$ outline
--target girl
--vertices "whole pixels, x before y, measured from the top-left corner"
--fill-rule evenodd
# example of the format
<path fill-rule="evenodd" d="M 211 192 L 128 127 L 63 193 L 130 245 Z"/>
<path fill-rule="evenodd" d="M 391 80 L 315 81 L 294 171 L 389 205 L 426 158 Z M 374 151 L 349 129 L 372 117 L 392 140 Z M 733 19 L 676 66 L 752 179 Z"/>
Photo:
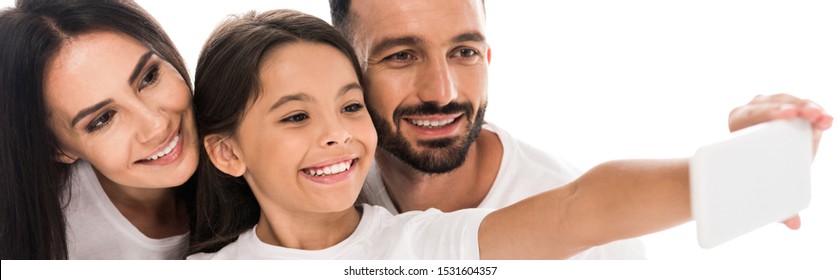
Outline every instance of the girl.
<path fill-rule="evenodd" d="M 484 209 L 473 209 L 444 214 L 434 210 L 393 216 L 381 207 L 354 204 L 373 158 L 377 137 L 364 104 L 359 65 L 352 49 L 328 24 L 312 16 L 285 10 L 260 14 L 250 13 L 222 24 L 209 39 L 200 57 L 197 70 L 195 104 L 199 135 L 204 142 L 197 200 L 197 219 L 192 248 L 193 258 L 348 258 L 352 259 L 561 258 L 568 257 L 589 247 L 671 226 L 689 219 L 686 161 L 652 162 L 638 169 L 661 168 L 660 173 L 638 176 L 633 184 L 644 188 L 621 188 L 629 183 L 619 180 L 622 174 L 639 171 L 618 163 L 604 165 L 588 173 L 613 172 L 612 180 L 589 186 L 585 176 L 573 184 L 492 213 Z M 654 199 L 670 202 L 626 213 L 629 209 Z M 607 217 L 623 212 L 622 219 Z M 595 196 L 600 203 L 589 203 Z M 611 197 L 599 197 L 608 191 Z"/>
<path fill-rule="evenodd" d="M 473 259 L 566 258 L 591 247 L 672 227 L 690 219 L 687 160 L 620 161 L 607 163 L 594 168 L 572 183 L 499 210 L 471 209 L 445 213 L 435 210 L 409 212 L 395 216 L 383 208 L 364 204 L 354 206 L 376 149 L 377 136 L 365 107 L 360 67 L 352 48 L 331 26 L 317 18 L 290 10 L 278 10 L 257 14 L 252 12 L 225 22 L 213 33 L 202 51 L 197 68 L 195 106 L 199 135 L 203 142 L 193 243 L 190 249 L 191 259 Z"/>
<path fill-rule="evenodd" d="M 170 40 L 153 18 L 131 1 L 18 1 L 17 7 L 5 10 L 0 15 L 0 55 L 0 86 L 2 93 L 0 160 L 2 194 L 2 259 L 149 259 L 182 258 L 188 243 L 188 188 L 173 188 L 186 184 L 194 172 L 198 161 L 197 135 L 193 119 L 190 82 L 184 63 Z"/>

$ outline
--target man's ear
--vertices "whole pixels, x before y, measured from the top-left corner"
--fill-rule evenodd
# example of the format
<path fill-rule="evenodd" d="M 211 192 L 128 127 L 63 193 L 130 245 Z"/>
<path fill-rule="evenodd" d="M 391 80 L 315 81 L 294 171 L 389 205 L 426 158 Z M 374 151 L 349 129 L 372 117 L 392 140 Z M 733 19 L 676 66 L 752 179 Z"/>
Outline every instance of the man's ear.
<path fill-rule="evenodd" d="M 63 151 L 63 150 L 59 149 L 57 153 L 54 157 L 54 160 L 58 162 L 69 164 L 71 164 L 78 160 L 79 157 L 74 154 Z"/>
<path fill-rule="evenodd" d="M 491 47 L 488 46 L 487 49 L 487 61 L 489 65 L 491 62 L 492 53 L 491 51 Z"/>
<path fill-rule="evenodd" d="M 245 172 L 246 166 L 241 157 L 235 142 L 231 138 L 212 133 L 204 138 L 204 147 L 208 154 L 210 160 L 217 169 L 229 175 L 236 177 L 242 176 Z"/>

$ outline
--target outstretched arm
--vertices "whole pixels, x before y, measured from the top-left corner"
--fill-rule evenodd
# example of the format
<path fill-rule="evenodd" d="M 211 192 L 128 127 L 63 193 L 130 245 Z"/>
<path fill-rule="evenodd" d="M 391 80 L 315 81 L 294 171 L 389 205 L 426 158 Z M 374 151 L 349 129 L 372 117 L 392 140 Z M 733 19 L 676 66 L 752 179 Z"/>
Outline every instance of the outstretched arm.
<path fill-rule="evenodd" d="M 691 217 L 688 159 L 673 160 L 632 160 L 608 162 L 597 166 L 566 186 L 540 194 L 489 214 L 482 223 L 479 232 L 479 243 L 482 259 L 544 259 L 567 258 L 594 246 L 655 232 L 689 221 Z M 756 124 L 777 119 L 803 118 L 813 124 L 814 155 L 823 131 L 831 128 L 833 118 L 815 103 L 786 94 L 778 94 L 769 96 L 758 96 L 749 103 L 733 110 L 728 118 L 731 132 Z M 786 226 L 796 229 L 801 221 L 796 217 L 785 222 Z"/>
<path fill-rule="evenodd" d="M 479 242 L 481 259 L 550 259 L 567 258 L 594 246 L 659 231 L 689 221 L 691 217 L 689 197 L 688 159 L 672 160 L 629 160 L 608 162 L 597 166 L 566 186 L 543 193 L 489 214 L 482 223 L 479 232 Z"/>

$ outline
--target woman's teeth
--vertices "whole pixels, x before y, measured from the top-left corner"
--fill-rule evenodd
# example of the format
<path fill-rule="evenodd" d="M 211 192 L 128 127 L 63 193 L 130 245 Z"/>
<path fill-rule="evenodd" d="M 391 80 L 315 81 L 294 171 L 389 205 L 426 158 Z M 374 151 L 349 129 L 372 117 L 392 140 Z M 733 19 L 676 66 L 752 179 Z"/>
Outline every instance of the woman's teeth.
<path fill-rule="evenodd" d="M 454 118 L 450 119 L 444 120 L 435 120 L 431 121 L 427 120 L 419 120 L 409 119 L 410 123 L 417 126 L 422 127 L 431 127 L 435 128 L 444 126 L 454 122 Z"/>
<path fill-rule="evenodd" d="M 177 144 L 179 140 L 179 135 L 176 135 L 166 148 L 151 157 L 145 159 L 150 161 L 155 160 L 168 154 L 174 149 Z"/>
<path fill-rule="evenodd" d="M 352 166 L 352 160 L 343 162 L 320 168 L 303 169 L 303 172 L 311 176 L 323 176 L 332 175 L 345 172 Z"/>

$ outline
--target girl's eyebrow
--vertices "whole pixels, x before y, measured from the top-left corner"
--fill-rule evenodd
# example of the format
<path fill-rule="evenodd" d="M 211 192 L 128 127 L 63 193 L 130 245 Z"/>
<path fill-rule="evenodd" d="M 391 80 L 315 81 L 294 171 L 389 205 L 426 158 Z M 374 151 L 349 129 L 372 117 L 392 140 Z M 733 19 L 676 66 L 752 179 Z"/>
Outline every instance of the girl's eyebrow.
<path fill-rule="evenodd" d="M 294 94 L 286 95 L 278 99 L 269 109 L 269 112 L 289 102 L 294 101 L 313 101 L 314 99 L 312 96 L 302 92 L 299 92 Z M 359 83 L 355 82 L 352 82 L 340 88 L 337 93 L 337 97 L 339 97 L 354 89 L 363 90 Z"/>
<path fill-rule="evenodd" d="M 283 96 L 270 107 L 269 111 L 271 111 L 291 101 L 311 101 L 315 99 L 309 95 L 305 93 L 300 92 L 295 94 L 287 95 Z"/>
<path fill-rule="evenodd" d="M 363 92 L 363 89 L 360 84 L 356 82 L 352 82 L 342 87 L 338 92 L 336 97 L 339 97 L 345 94 L 351 90 L 354 89 L 362 90 Z"/>

